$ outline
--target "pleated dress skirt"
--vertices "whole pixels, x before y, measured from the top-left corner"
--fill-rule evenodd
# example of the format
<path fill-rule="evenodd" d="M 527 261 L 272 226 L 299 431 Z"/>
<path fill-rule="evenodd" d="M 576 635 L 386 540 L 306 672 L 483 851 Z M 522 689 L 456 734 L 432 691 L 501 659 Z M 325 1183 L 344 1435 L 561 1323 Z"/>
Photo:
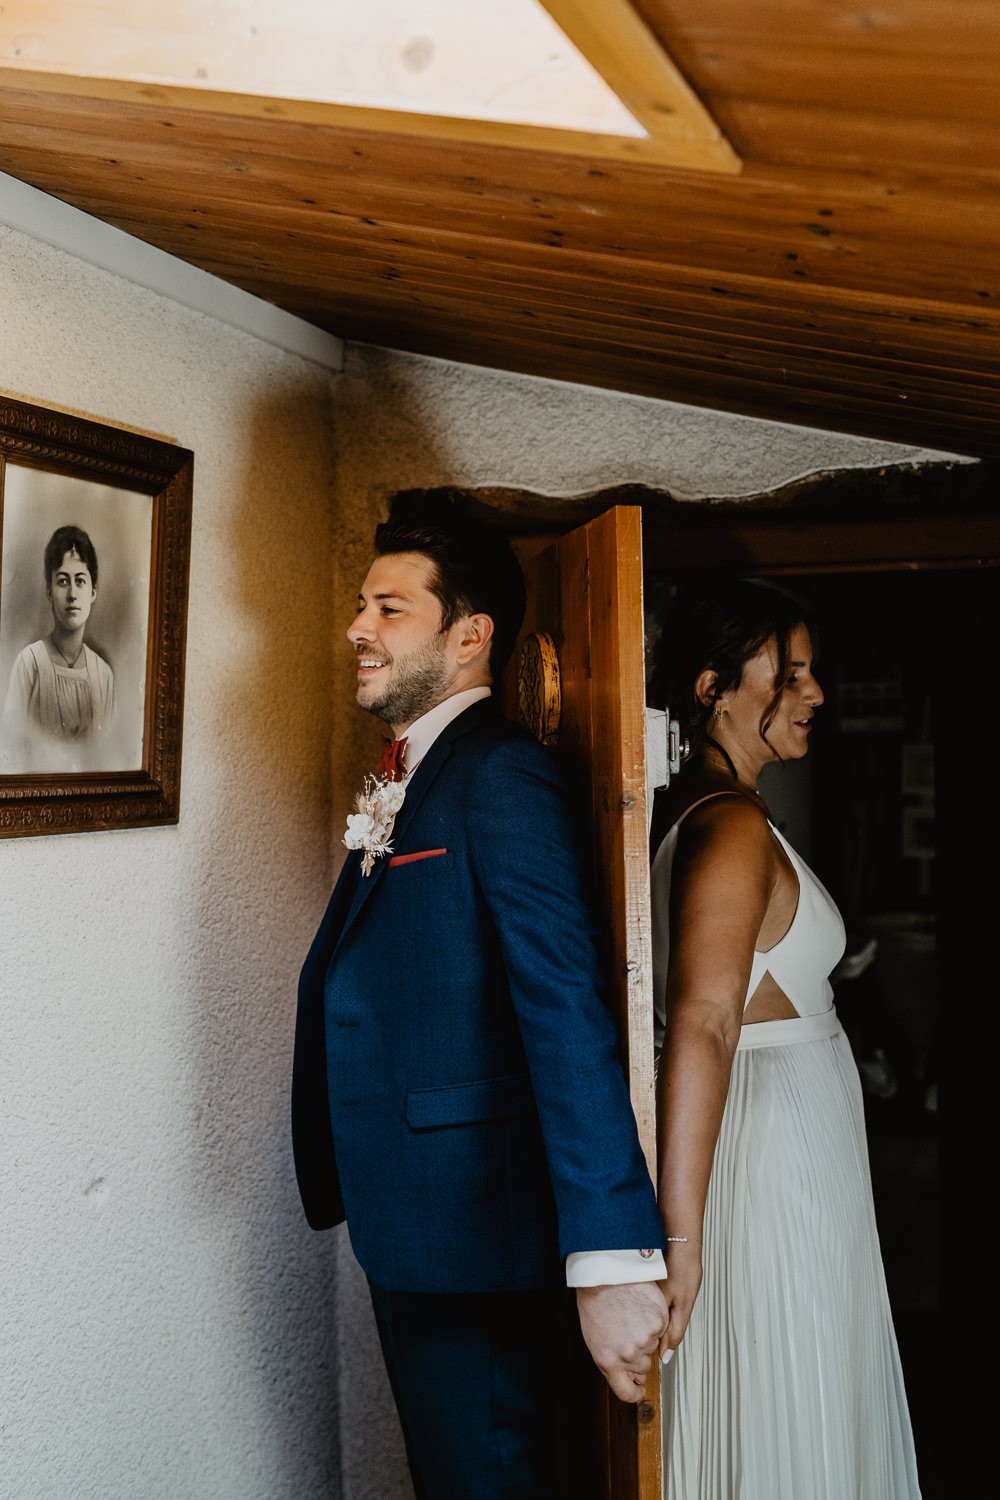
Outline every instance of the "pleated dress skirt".
<path fill-rule="evenodd" d="M 919 1493 L 912 1433 L 881 1259 L 872 1197 L 860 1081 L 848 1041 L 832 1009 L 826 1015 L 745 1025 L 739 1044 L 711 1178 L 705 1225 L 703 1283 L 685 1339 L 663 1375 L 665 1500 L 915 1500 Z"/>

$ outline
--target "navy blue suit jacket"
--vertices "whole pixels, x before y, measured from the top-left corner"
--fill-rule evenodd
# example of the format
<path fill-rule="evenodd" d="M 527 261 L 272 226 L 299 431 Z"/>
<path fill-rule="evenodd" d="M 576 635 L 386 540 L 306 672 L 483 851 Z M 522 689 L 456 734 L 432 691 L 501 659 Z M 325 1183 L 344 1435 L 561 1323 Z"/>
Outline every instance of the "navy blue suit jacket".
<path fill-rule="evenodd" d="M 293 1140 L 299 1185 L 308 1221 L 319 1229 L 347 1219 L 354 1252 L 370 1279 L 390 1290 L 428 1292 L 499 1291 L 556 1284 L 563 1279 L 562 1258 L 571 1251 L 663 1246 L 662 1230 L 621 1067 L 592 911 L 585 892 L 579 826 L 556 757 L 482 699 L 463 712 L 442 732 L 412 776 L 392 836 L 393 854 L 447 851 L 393 866 L 382 856 L 368 877 L 360 876 L 360 854 L 350 853 L 300 976 L 293 1085 Z"/>

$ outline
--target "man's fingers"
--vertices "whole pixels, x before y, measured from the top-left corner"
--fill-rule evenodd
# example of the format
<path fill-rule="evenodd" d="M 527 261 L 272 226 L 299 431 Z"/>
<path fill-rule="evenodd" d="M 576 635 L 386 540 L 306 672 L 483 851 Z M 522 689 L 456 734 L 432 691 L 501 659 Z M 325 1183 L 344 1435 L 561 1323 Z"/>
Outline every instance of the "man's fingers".
<path fill-rule="evenodd" d="M 609 1372 L 605 1372 L 608 1385 L 617 1398 L 626 1403 L 636 1404 L 645 1398 L 646 1377 L 631 1371 L 620 1369 Z"/>
<path fill-rule="evenodd" d="M 624 1360 L 609 1362 L 601 1367 L 602 1373 L 614 1394 L 622 1401 L 636 1403 L 644 1399 L 647 1379 L 653 1363 L 653 1353 L 655 1349 L 655 1344 L 647 1351 L 633 1353 Z"/>

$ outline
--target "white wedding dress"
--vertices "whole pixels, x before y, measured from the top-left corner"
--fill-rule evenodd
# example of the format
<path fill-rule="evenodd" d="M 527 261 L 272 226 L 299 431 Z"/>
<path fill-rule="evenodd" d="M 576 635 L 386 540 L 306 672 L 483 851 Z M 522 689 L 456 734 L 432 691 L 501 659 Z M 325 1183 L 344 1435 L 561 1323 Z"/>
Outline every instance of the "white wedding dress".
<path fill-rule="evenodd" d="M 783 940 L 755 959 L 747 999 L 769 971 L 798 1011 L 798 1018 L 744 1025 L 737 1051 L 709 1189 L 704 1232 L 704 1279 L 686 1336 L 663 1377 L 665 1500 L 919 1500 L 912 1433 L 881 1259 L 872 1198 L 860 1081 L 850 1046 L 836 1016 L 828 976 L 845 950 L 841 915 L 822 885 L 772 825 L 798 876 L 800 891 L 795 917 Z M 661 843 L 652 866 L 654 970 L 657 997 L 663 997 L 667 962 L 670 873 L 679 824 Z"/>

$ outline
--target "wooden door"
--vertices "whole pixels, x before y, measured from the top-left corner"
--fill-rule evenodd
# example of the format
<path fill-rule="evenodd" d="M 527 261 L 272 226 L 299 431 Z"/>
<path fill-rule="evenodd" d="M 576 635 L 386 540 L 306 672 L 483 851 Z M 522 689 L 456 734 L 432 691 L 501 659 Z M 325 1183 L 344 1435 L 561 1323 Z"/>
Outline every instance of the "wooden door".
<path fill-rule="evenodd" d="M 506 713 L 518 717 L 517 666 L 525 638 L 543 633 L 552 638 L 559 667 L 559 724 L 554 746 L 589 805 L 597 892 L 611 939 L 614 1002 L 641 1141 L 655 1182 L 655 1129 L 652 982 L 644 730 L 645 685 L 641 515 L 638 507 L 616 507 L 540 549 L 529 540 L 515 541 L 528 584 L 528 611 L 504 690 Z M 594 1368 L 584 1381 L 590 1410 L 580 1412 L 580 1432 L 597 1430 L 593 1500 L 663 1500 L 658 1366 L 650 1375 L 645 1399 L 637 1408 L 618 1402 Z"/>

